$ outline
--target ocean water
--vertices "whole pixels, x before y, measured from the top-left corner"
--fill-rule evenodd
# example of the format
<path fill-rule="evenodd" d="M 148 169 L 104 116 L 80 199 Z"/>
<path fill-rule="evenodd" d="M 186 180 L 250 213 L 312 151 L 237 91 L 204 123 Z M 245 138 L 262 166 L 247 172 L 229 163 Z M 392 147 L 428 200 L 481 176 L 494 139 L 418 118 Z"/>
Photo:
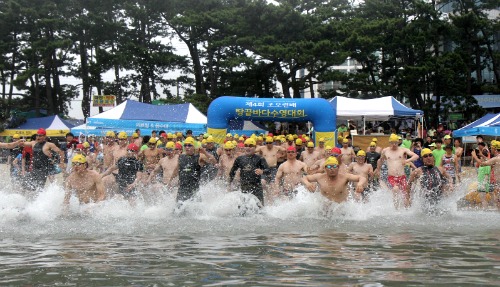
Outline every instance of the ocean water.
<path fill-rule="evenodd" d="M 278 200 L 259 210 L 254 197 L 236 192 L 227 193 L 224 188 L 215 184 L 204 186 L 194 201 L 177 207 L 174 195 L 167 191 L 152 189 L 132 203 L 118 199 L 82 206 L 73 198 L 66 214 L 62 207 L 64 192 L 59 184 L 53 184 L 35 197 L 25 196 L 7 183 L 0 190 L 0 286 L 274 286 L 500 286 L 500 212 L 457 208 L 457 204 L 466 192 L 466 184 L 461 185 L 432 213 L 427 213 L 418 197 L 409 209 L 395 209 L 390 193 L 381 190 L 374 192 L 367 203 L 348 202 L 340 205 L 328 203 L 321 195 L 301 189 L 295 198 Z"/>

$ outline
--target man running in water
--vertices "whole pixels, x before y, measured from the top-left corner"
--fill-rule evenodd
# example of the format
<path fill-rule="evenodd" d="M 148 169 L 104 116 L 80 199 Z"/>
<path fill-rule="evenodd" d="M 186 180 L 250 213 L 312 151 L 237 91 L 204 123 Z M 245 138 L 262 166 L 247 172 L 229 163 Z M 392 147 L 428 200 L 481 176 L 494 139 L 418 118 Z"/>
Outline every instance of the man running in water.
<path fill-rule="evenodd" d="M 172 188 L 174 185 L 174 180 L 178 175 L 174 172 L 178 169 L 179 159 L 179 155 L 175 151 L 175 146 L 174 142 L 170 141 L 165 145 L 165 150 L 166 156 L 159 161 L 159 162 L 151 173 L 148 182 L 153 182 L 155 174 L 162 170 L 163 175 L 162 182 L 168 188 Z"/>
<path fill-rule="evenodd" d="M 265 159 L 255 153 L 256 147 L 256 143 L 253 138 L 249 138 L 244 142 L 245 146 L 245 154 L 237 157 L 229 174 L 229 190 L 232 191 L 231 185 L 237 170 L 240 170 L 240 175 L 241 189 L 243 193 L 249 193 L 255 195 L 260 201 L 263 206 L 264 204 L 264 195 L 261 180 L 261 175 L 268 169 L 268 165 Z"/>
<path fill-rule="evenodd" d="M 366 152 L 362 150 L 359 150 L 356 157 L 356 161 L 350 164 L 348 168 L 348 172 L 357 175 L 361 176 L 365 178 L 367 182 L 367 184 L 364 188 L 363 192 L 360 194 L 355 193 L 362 196 L 362 199 L 366 199 L 370 191 L 368 184 L 373 177 L 373 168 L 370 164 L 366 163 Z"/>
<path fill-rule="evenodd" d="M 24 145 L 32 147 L 33 151 L 33 162 L 32 171 L 30 174 L 31 178 L 27 180 L 30 184 L 30 188 L 34 190 L 38 190 L 43 188 L 48 177 L 55 163 L 53 157 L 53 151 L 59 154 L 60 164 L 59 162 L 59 166 L 63 171 L 65 168 L 65 153 L 54 144 L 46 141 L 46 133 L 45 129 L 41 128 L 37 131 L 36 140 L 31 142 L 25 142 Z"/>
<path fill-rule="evenodd" d="M 391 134 L 389 141 L 390 147 L 384 148 L 377 166 L 376 175 L 380 177 L 380 172 L 383 161 L 386 161 L 388 172 L 388 184 L 393 194 L 393 198 L 396 206 L 399 206 L 399 196 L 402 192 L 404 199 L 404 205 L 409 207 L 410 201 L 410 194 L 406 192 L 407 188 L 407 180 L 404 171 L 405 165 L 418 159 L 418 156 L 407 148 L 399 147 L 399 137 L 395 134 Z M 407 157 L 411 157 L 408 160 Z"/>
<path fill-rule="evenodd" d="M 496 203 L 497 207 L 500 211 L 500 141 L 492 141 L 491 146 L 493 157 L 487 160 L 480 163 L 481 166 L 491 166 L 491 173 L 493 178 L 491 179 L 492 184 L 494 200 Z M 485 204 L 485 199 L 482 203 Z"/>
<path fill-rule="evenodd" d="M 330 157 L 325 161 L 324 166 L 327 173 L 308 175 L 302 178 L 302 183 L 307 187 L 309 191 L 314 192 L 316 191 L 317 185 L 319 185 L 319 189 L 322 195 L 333 202 L 341 203 L 347 201 L 349 195 L 348 184 L 350 182 L 357 182 L 356 189 L 356 193 L 362 193 L 366 184 L 366 179 L 360 176 L 347 173 L 343 174 L 339 172 L 339 163 L 336 157 Z"/>
<path fill-rule="evenodd" d="M 411 174 L 406 189 L 406 193 L 410 195 L 411 188 L 413 183 L 418 180 L 420 184 L 421 191 L 423 192 L 423 196 L 430 208 L 433 208 L 441 200 L 444 193 L 448 192 L 448 188 L 447 181 L 451 180 L 448 174 L 440 167 L 436 167 L 433 152 L 429 149 L 426 148 L 421 150 L 421 154 L 423 161 L 423 166 L 414 170 Z"/>
<path fill-rule="evenodd" d="M 133 143 L 128 145 L 126 151 L 126 155 L 118 159 L 115 165 L 109 168 L 102 176 L 103 178 L 107 175 L 112 173 L 113 171 L 118 170 L 118 172 L 115 177 L 116 181 L 115 182 L 118 187 L 117 193 L 122 195 L 125 199 L 129 199 L 135 197 L 136 193 L 135 188 L 138 182 L 141 177 L 144 170 L 144 165 L 138 158 L 139 147 Z"/>
<path fill-rule="evenodd" d="M 179 186 L 177 196 L 177 201 L 185 201 L 191 199 L 199 189 L 200 185 L 201 167 L 207 163 L 215 164 L 216 160 L 213 155 L 209 153 L 202 147 L 199 148 L 199 154 L 195 154 L 195 140 L 191 137 L 187 137 L 184 142 L 184 147 L 185 153 L 179 156 L 177 170 L 173 173 L 179 175 Z"/>
<path fill-rule="evenodd" d="M 77 154 L 71 159 L 72 165 L 72 170 L 70 174 L 66 179 L 65 184 L 65 188 L 66 192 L 63 205 L 68 206 L 70 201 L 71 195 L 75 193 L 81 204 L 87 204 L 91 202 L 96 202 L 104 200 L 106 195 L 104 185 L 101 177 L 98 172 L 88 169 L 87 160 L 85 156 L 81 154 Z"/>
<path fill-rule="evenodd" d="M 294 196 L 297 192 L 296 190 L 297 186 L 301 183 L 302 177 L 307 171 L 307 165 L 303 162 L 296 159 L 296 151 L 295 147 L 289 147 L 286 152 L 287 154 L 287 160 L 279 167 L 277 172 L 276 177 L 274 188 L 276 196 L 286 196 L 290 198 Z"/>
<path fill-rule="evenodd" d="M 256 149 L 256 153 L 265 158 L 266 161 L 269 167 L 265 174 L 263 176 L 264 181 L 265 179 L 266 184 L 270 184 L 275 181 L 275 179 L 278 168 L 277 164 L 278 160 L 278 153 L 281 151 L 285 151 L 284 147 L 274 145 L 274 141 L 272 137 L 266 137 L 266 146 L 258 146 Z"/>
<path fill-rule="evenodd" d="M 299 160 L 303 161 L 307 166 L 308 171 L 312 166 L 313 166 L 315 162 L 321 158 L 321 154 L 317 151 L 315 151 L 313 142 L 308 142 L 307 145 L 306 151 L 302 152 L 300 156 Z"/>
<path fill-rule="evenodd" d="M 235 153 L 235 147 L 231 141 L 228 141 L 224 144 L 223 149 L 224 153 L 220 156 L 219 162 L 219 166 L 218 177 L 223 179 L 226 182 L 229 177 L 229 173 L 233 165 L 236 158 Z"/>

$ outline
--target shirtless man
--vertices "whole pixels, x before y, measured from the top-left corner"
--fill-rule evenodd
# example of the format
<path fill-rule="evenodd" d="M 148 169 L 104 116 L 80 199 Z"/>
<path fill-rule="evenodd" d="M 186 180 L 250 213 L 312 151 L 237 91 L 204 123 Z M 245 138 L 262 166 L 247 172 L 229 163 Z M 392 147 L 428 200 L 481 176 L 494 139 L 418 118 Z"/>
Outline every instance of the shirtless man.
<path fill-rule="evenodd" d="M 493 183 L 493 197 L 498 209 L 500 210 L 500 141 L 492 141 L 491 146 L 493 157 L 487 160 L 480 163 L 481 166 L 491 166 L 491 172 L 494 176 Z"/>
<path fill-rule="evenodd" d="M 166 156 L 160 160 L 151 173 L 149 177 L 148 182 L 152 182 L 156 173 L 158 173 L 161 169 L 163 172 L 163 176 L 162 180 L 163 184 L 169 188 L 174 187 L 178 183 L 175 179 L 177 178 L 177 174 L 175 172 L 178 168 L 178 159 L 179 155 L 175 151 L 175 143 L 171 141 L 168 141 L 165 147 Z"/>
<path fill-rule="evenodd" d="M 303 162 L 296 159 L 296 151 L 295 147 L 289 147 L 286 152 L 287 154 L 287 159 L 278 169 L 274 186 L 274 190 L 275 196 L 283 196 L 292 197 L 296 194 L 296 190 L 297 186 L 301 183 L 302 176 L 307 172 L 307 165 Z"/>
<path fill-rule="evenodd" d="M 145 172 L 149 174 L 153 171 L 159 162 L 161 158 L 161 151 L 156 147 L 157 141 L 155 138 L 150 138 L 150 139 L 147 144 L 148 148 L 144 150 L 142 150 L 139 154 L 139 160 L 143 161 Z"/>
<path fill-rule="evenodd" d="M 89 170 L 93 170 L 97 171 L 99 170 L 98 167 L 99 163 L 97 160 L 97 155 L 93 152 L 90 151 L 90 147 L 91 147 L 89 142 L 84 142 L 81 147 L 82 147 L 82 153 L 86 158 L 87 163 L 88 167 Z M 78 144 L 77 147 L 78 149 Z"/>
<path fill-rule="evenodd" d="M 339 173 L 339 163 L 336 157 L 330 157 L 325 161 L 324 166 L 327 173 L 308 175 L 302 178 L 302 183 L 307 187 L 309 191 L 314 192 L 316 191 L 316 186 L 315 181 L 319 186 L 319 188 L 322 195 L 333 202 L 340 203 L 345 202 L 348 198 L 349 193 L 348 188 L 348 184 L 350 181 L 357 182 L 356 188 L 356 192 L 359 193 L 363 192 L 366 181 L 364 177 L 347 173 L 343 174 Z"/>
<path fill-rule="evenodd" d="M 353 159 L 356 155 L 352 147 L 349 146 L 349 141 L 346 137 L 342 142 L 341 155 L 342 153 L 342 162 L 350 164 L 353 160 Z"/>
<path fill-rule="evenodd" d="M 137 132 L 134 132 L 132 135 L 132 141 L 130 141 L 140 147 L 141 145 L 142 147 L 142 142 L 143 140 Z"/>
<path fill-rule="evenodd" d="M 65 189 L 66 191 L 64 199 L 64 205 L 67 207 L 70 201 L 71 196 L 74 192 L 81 204 L 87 204 L 91 202 L 97 202 L 105 200 L 105 188 L 100 175 L 95 171 L 87 169 L 87 160 L 85 156 L 81 154 L 77 154 L 71 159 L 72 165 L 72 171 L 65 181 Z"/>
<path fill-rule="evenodd" d="M 323 153 L 323 157 L 319 159 L 309 168 L 308 173 L 309 174 L 321 173 L 325 172 L 324 167 L 324 162 L 331 156 L 338 157 L 340 154 L 340 150 L 341 149 L 337 148 L 332 149 L 331 147 L 327 146 L 324 151 Z"/>
<path fill-rule="evenodd" d="M 320 159 L 321 155 L 318 151 L 315 151 L 313 142 L 308 142 L 306 151 L 302 152 L 300 156 L 299 160 L 303 161 L 307 166 L 308 171 L 311 167 L 312 167 L 317 160 Z"/>
<path fill-rule="evenodd" d="M 236 158 L 235 153 L 235 147 L 231 141 L 228 141 L 224 144 L 223 149 L 224 153 L 220 156 L 219 161 L 219 168 L 217 176 L 218 178 L 222 178 L 226 183 L 229 177 L 229 173 L 233 165 Z"/>
<path fill-rule="evenodd" d="M 381 157 L 377 164 L 377 168 L 375 173 L 379 178 L 382 162 L 386 161 L 388 172 L 387 182 L 393 194 L 394 203 L 398 208 L 399 197 L 402 193 L 404 200 L 405 207 L 410 205 L 410 195 L 407 191 L 407 181 L 404 169 L 405 165 L 418 159 L 420 157 L 408 149 L 407 148 L 399 147 L 399 138 L 396 134 L 392 134 L 389 138 L 389 147 L 382 149 Z M 411 157 L 408 160 L 407 157 Z"/>
<path fill-rule="evenodd" d="M 321 155 L 323 155 L 325 151 L 325 140 L 324 138 L 320 138 L 318 142 L 318 146 L 315 148 L 315 152 L 316 151 Z"/>
<path fill-rule="evenodd" d="M 269 168 L 263 178 L 268 184 L 274 182 L 278 168 L 277 166 L 278 156 L 278 152 L 286 150 L 282 147 L 274 146 L 273 142 L 274 142 L 272 137 L 266 137 L 266 146 L 258 146 L 256 149 L 256 153 L 265 158 Z"/>
<path fill-rule="evenodd" d="M 373 178 L 373 168 L 371 164 L 366 163 L 366 152 L 362 150 L 359 150 L 356 157 L 356 161 L 352 163 L 351 164 L 348 169 L 348 172 L 357 175 L 364 177 L 366 179 L 367 183 Z M 368 196 L 370 189 L 369 191 L 368 183 L 364 188 L 364 191 L 360 194 L 355 194 L 357 195 L 361 195 L 363 200 L 364 199 Z M 357 198 L 360 199 L 362 198 Z"/>
<path fill-rule="evenodd" d="M 116 136 L 114 132 L 110 131 L 108 131 L 104 140 L 103 149 L 103 163 L 101 169 L 101 171 L 106 171 L 109 167 L 113 165 L 114 161 L 113 156 L 113 152 L 116 147 L 117 147 L 117 143 L 115 141 Z"/>

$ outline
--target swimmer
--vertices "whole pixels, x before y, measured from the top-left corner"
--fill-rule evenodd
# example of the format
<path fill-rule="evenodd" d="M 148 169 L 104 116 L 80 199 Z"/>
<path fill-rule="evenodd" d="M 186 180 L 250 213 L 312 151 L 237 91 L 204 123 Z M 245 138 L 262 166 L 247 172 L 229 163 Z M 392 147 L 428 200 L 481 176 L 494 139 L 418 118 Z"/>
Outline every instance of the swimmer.
<path fill-rule="evenodd" d="M 116 147 L 117 147 L 117 143 L 115 141 L 116 136 L 114 132 L 110 131 L 107 131 L 105 139 L 104 137 L 103 152 L 103 161 L 101 169 L 101 172 L 106 171 L 109 167 L 113 165 L 113 152 Z"/>
<path fill-rule="evenodd" d="M 80 204 L 87 204 L 91 202 L 96 202 L 103 201 L 106 195 L 104 185 L 101 176 L 95 171 L 88 169 L 87 160 L 85 156 L 81 154 L 77 154 L 71 159 L 72 165 L 72 171 L 66 179 L 64 186 L 66 191 L 64 199 L 64 205 L 68 207 L 71 195 L 74 193 L 79 200 Z"/>
<path fill-rule="evenodd" d="M 274 196 L 280 196 L 293 197 L 296 193 L 296 189 L 301 182 L 303 174 L 305 174 L 307 170 L 307 165 L 303 162 L 296 159 L 296 151 L 295 147 L 289 147 L 286 152 L 287 154 L 287 160 L 279 167 L 277 171 L 276 178 L 274 186 Z"/>
<path fill-rule="evenodd" d="M 277 164 L 278 162 L 278 153 L 286 150 L 283 147 L 274 145 L 273 143 L 274 141 L 272 137 L 266 137 L 266 146 L 258 146 L 256 149 L 256 153 L 264 158 L 268 164 L 269 168 L 263 176 L 263 181 L 264 179 L 266 185 L 274 182 L 278 168 Z"/>
<path fill-rule="evenodd" d="M 175 143 L 172 141 L 168 141 L 165 147 L 166 156 L 160 160 L 156 166 L 151 173 L 148 179 L 148 182 L 152 182 L 156 174 L 161 170 L 163 174 L 162 181 L 164 185 L 168 188 L 173 188 L 176 184 L 175 180 L 177 177 L 176 170 L 178 170 L 179 159 L 178 161 L 179 155 L 175 151 Z"/>
<path fill-rule="evenodd" d="M 302 178 L 302 182 L 311 192 L 315 192 L 317 187 L 315 182 L 319 185 L 319 189 L 322 195 L 331 201 L 338 203 L 346 202 L 349 196 L 348 185 L 349 182 L 357 182 L 356 189 L 356 193 L 362 193 L 367 182 L 365 178 L 360 176 L 347 173 L 343 174 L 339 173 L 339 163 L 336 157 L 330 157 L 325 161 L 324 166 L 327 173 L 308 175 Z"/>
<path fill-rule="evenodd" d="M 149 174 L 154 170 L 161 158 L 161 150 L 156 147 L 157 145 L 158 140 L 154 138 L 150 138 L 147 144 L 148 148 L 143 150 L 139 152 L 138 159 L 142 161 L 144 165 L 145 171 L 148 175 Z"/>
<path fill-rule="evenodd" d="M 364 198 L 365 200 L 370 191 L 369 187 L 368 186 L 368 182 L 370 182 L 373 177 L 373 168 L 371 164 L 366 163 L 366 152 L 362 150 L 359 150 L 356 157 L 356 161 L 350 164 L 348 168 L 348 172 L 357 175 L 364 177 L 366 180 L 367 184 L 364 188 L 363 192 L 361 194 L 355 193 L 355 195 L 361 195 L 363 200 Z M 359 200 L 361 199 L 361 198 L 355 198 Z"/>
<path fill-rule="evenodd" d="M 341 162 L 345 164 L 347 163 L 349 165 L 353 160 L 353 159 L 356 155 L 352 147 L 350 146 L 349 145 L 349 140 L 348 138 L 344 138 L 342 141 L 341 156 L 342 154 Z"/>
<path fill-rule="evenodd" d="M 491 142 L 491 146 L 493 157 L 487 160 L 480 163 L 480 166 L 491 166 L 491 173 L 494 175 L 491 181 L 493 190 L 493 197 L 498 209 L 500 210 L 500 141 L 495 141 L 495 140 Z M 487 196 L 483 195 L 485 194 L 481 194 L 482 204 L 483 202 L 483 208 L 486 204 L 486 200 L 482 198 Z"/>
<path fill-rule="evenodd" d="M 229 141 L 225 143 L 223 147 L 224 153 L 220 156 L 219 163 L 218 177 L 222 179 L 227 181 L 231 169 L 236 159 L 235 152 L 235 147 L 231 141 Z"/>
<path fill-rule="evenodd" d="M 314 144 L 313 142 L 308 142 L 306 146 L 307 146 L 306 151 L 302 152 L 300 156 L 299 160 L 303 161 L 307 166 L 307 169 L 310 169 L 314 164 L 317 160 L 321 158 L 321 154 L 317 151 L 315 151 Z"/>

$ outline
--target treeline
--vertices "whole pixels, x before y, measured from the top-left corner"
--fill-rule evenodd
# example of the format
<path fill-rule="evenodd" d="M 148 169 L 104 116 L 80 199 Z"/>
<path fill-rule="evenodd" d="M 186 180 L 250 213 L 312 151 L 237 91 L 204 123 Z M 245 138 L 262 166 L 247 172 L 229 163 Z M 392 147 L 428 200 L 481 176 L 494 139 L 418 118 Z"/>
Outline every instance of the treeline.
<path fill-rule="evenodd" d="M 2 88 L 2 113 L 7 117 L 13 107 L 47 109 L 49 114 L 66 114 L 70 100 L 83 91 L 82 112 L 88 118 L 92 93 L 116 95 L 118 103 L 134 95 L 144 102 L 160 99 L 170 102 L 189 100 L 204 111 L 211 100 L 221 95 L 273 96 L 298 97 L 304 90 L 314 97 L 330 98 L 338 94 L 364 98 L 392 95 L 435 117 L 443 111 L 448 112 L 452 103 L 456 110 L 470 116 L 475 112 L 475 101 L 471 95 L 499 91 L 500 55 L 498 48 L 499 19 L 487 19 L 488 9 L 499 8 L 498 0 L 477 1 L 471 0 L 455 0 L 450 2 L 393 0 L 367 0 L 358 4 L 345 0 L 322 1 L 316 0 L 62 0 L 0 0 L 0 73 Z M 346 73 L 333 68 L 349 59 L 359 65 L 357 72 Z M 324 89 L 316 92 L 312 86 L 332 81 L 342 83 L 339 89 Z M 63 85 L 60 78 L 70 76 L 80 79 L 80 85 Z M 188 55 L 176 50 L 172 43 L 179 42 L 186 44 Z M 494 70 L 494 79 L 482 79 L 483 69 Z M 173 86 L 183 90 L 184 99 L 170 92 Z M 19 100 L 13 99 L 14 87 L 24 96 Z M 103 81 L 105 72 L 114 76 L 112 81 Z M 181 71 L 180 76 L 171 77 L 173 71 Z M 449 13 L 442 12 L 450 7 L 453 11 Z"/>

